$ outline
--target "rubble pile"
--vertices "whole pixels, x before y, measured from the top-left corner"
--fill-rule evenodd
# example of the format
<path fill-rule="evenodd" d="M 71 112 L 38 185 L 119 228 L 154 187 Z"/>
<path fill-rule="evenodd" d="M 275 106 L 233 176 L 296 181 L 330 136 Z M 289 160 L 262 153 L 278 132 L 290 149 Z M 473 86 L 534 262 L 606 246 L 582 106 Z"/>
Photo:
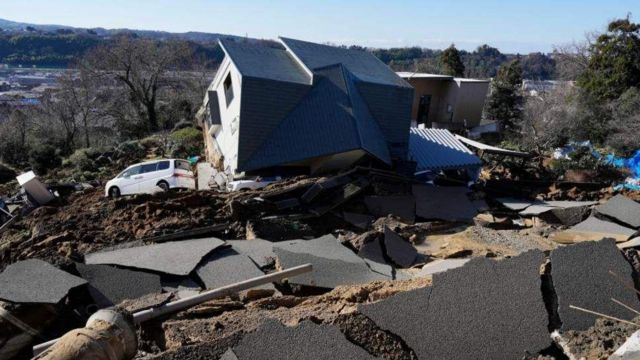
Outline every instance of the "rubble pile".
<path fill-rule="evenodd" d="M 612 353 L 627 333 L 615 332 L 615 341 L 593 328 L 597 316 L 573 308 L 577 307 L 630 322 L 633 314 L 610 298 L 637 310 L 640 304 L 630 285 L 638 278 L 638 237 L 640 205 L 621 194 L 606 200 L 557 200 L 493 195 L 476 188 L 419 184 L 400 175 L 360 167 L 332 177 L 300 177 L 274 183 L 262 189 L 233 192 L 181 191 L 107 199 L 98 189 L 86 189 L 16 217 L 1 232 L 0 305 L 8 315 L 0 319 L 8 327 L 0 333 L 1 358 L 29 358 L 33 343 L 54 338 L 82 325 L 96 310 L 114 306 L 134 312 L 160 308 L 180 299 L 309 263 L 313 271 L 236 292 L 156 320 L 138 324 L 138 359 L 218 358 L 223 359 L 301 357 L 310 336 L 319 340 L 318 356 L 411 359 L 528 357 Z M 249 344 L 265 342 L 264 351 L 257 355 Z M 599 339 L 587 346 L 585 336 Z M 596 330 L 598 336 L 583 335 Z M 300 342 L 281 340 L 292 337 Z"/>

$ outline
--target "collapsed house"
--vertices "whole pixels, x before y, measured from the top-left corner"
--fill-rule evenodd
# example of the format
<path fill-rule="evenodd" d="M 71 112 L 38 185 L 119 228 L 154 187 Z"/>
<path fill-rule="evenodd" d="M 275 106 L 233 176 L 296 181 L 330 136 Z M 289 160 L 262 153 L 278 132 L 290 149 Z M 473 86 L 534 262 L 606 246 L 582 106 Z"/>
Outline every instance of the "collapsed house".
<path fill-rule="evenodd" d="M 317 173 L 346 168 L 360 162 L 390 167 L 395 160 L 407 159 L 413 88 L 373 55 L 367 52 L 340 48 L 280 37 L 278 44 L 242 43 L 220 40 L 225 57 L 207 92 L 199 117 L 205 131 L 207 155 L 218 171 L 226 173 L 228 177 L 235 178 L 257 174 Z"/>

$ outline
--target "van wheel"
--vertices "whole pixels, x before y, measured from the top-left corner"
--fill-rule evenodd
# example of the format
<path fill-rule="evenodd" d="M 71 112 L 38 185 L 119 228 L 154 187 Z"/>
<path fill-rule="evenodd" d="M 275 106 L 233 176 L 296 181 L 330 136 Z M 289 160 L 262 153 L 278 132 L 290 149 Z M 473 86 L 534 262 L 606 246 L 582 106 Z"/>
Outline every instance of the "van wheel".
<path fill-rule="evenodd" d="M 111 198 L 116 198 L 121 196 L 121 193 L 119 188 L 114 186 L 110 188 L 108 193 Z"/>
<path fill-rule="evenodd" d="M 164 181 L 161 181 L 156 185 L 161 188 L 163 192 L 169 191 L 169 185 L 168 183 Z"/>

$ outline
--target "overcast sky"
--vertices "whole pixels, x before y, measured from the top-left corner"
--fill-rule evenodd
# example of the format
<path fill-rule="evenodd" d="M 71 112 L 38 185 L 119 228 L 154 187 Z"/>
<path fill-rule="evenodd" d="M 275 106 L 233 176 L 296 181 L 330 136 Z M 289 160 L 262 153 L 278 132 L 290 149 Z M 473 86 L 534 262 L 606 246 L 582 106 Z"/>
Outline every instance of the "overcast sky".
<path fill-rule="evenodd" d="M 448 0 L 371 0 L 327 0 L 323 1 L 283 0 L 246 1 L 238 0 L 113 0 L 106 1 L 89 0 L 0 0 L 0 17 L 9 20 L 42 24 L 57 24 L 83 27 L 126 28 L 177 32 L 196 31 L 241 35 L 259 38 L 272 38 L 283 36 L 316 42 L 381 47 L 418 46 L 432 48 L 444 48 L 453 42 L 459 48 L 471 50 L 486 42 L 506 53 L 550 52 L 554 45 L 583 39 L 586 32 L 603 30 L 609 20 L 626 16 L 631 11 L 633 20 L 640 23 L 640 0 L 537 0 L 533 1 L 515 0 Z"/>

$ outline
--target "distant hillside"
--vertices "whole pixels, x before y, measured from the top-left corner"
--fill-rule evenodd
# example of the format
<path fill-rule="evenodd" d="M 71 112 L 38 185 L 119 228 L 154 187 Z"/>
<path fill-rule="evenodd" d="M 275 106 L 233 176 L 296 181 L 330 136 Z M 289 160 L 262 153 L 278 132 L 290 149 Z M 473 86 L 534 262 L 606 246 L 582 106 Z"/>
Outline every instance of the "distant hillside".
<path fill-rule="evenodd" d="M 0 64 L 45 67 L 68 67 L 88 50 L 100 44 L 107 43 L 115 36 L 121 34 L 128 34 L 142 38 L 146 38 L 158 40 L 182 40 L 192 42 L 196 48 L 196 52 L 217 60 L 221 58 L 222 52 L 216 48 L 217 40 L 221 38 L 230 39 L 238 41 L 246 38 L 233 35 L 213 33 L 192 32 L 180 33 L 173 33 L 161 31 L 143 30 L 94 28 L 89 29 L 58 25 L 41 25 L 16 22 L 0 19 Z"/>
<path fill-rule="evenodd" d="M 221 38 L 239 41 L 258 41 L 260 40 L 225 34 L 196 32 L 176 33 L 148 30 L 116 29 L 93 28 L 89 29 L 58 25 L 40 25 L 16 22 L 0 19 L 0 64 L 46 67 L 68 67 L 88 50 L 98 45 L 109 41 L 118 34 L 129 34 L 133 36 L 158 40 L 182 40 L 192 42 L 196 49 L 196 53 L 204 55 L 216 62 L 222 59 L 222 51 L 216 47 L 217 39 Z M 425 49 L 418 47 L 411 47 L 384 49 L 375 49 L 352 46 L 353 48 L 371 52 L 396 71 L 416 71 L 432 73 L 442 73 L 438 58 L 442 50 Z M 500 65 L 515 58 L 516 54 L 503 54 L 497 49 L 484 44 L 473 51 L 460 51 L 461 58 L 466 68 L 465 77 L 486 78 L 494 77 Z M 524 79 L 546 80 L 555 78 L 555 62 L 552 56 L 538 53 L 520 56 Z"/>
<path fill-rule="evenodd" d="M 218 38 L 243 39 L 243 37 L 227 34 L 196 32 L 174 33 L 162 31 L 127 29 L 82 28 L 60 25 L 42 25 L 27 23 L 16 22 L 4 19 L 0 19 L 0 28 L 3 32 L 16 33 L 31 33 L 67 35 L 75 34 L 78 35 L 93 35 L 99 37 L 110 37 L 121 33 L 135 34 L 140 37 L 161 40 L 167 40 L 171 39 L 184 40 L 201 43 L 216 42 Z"/>

